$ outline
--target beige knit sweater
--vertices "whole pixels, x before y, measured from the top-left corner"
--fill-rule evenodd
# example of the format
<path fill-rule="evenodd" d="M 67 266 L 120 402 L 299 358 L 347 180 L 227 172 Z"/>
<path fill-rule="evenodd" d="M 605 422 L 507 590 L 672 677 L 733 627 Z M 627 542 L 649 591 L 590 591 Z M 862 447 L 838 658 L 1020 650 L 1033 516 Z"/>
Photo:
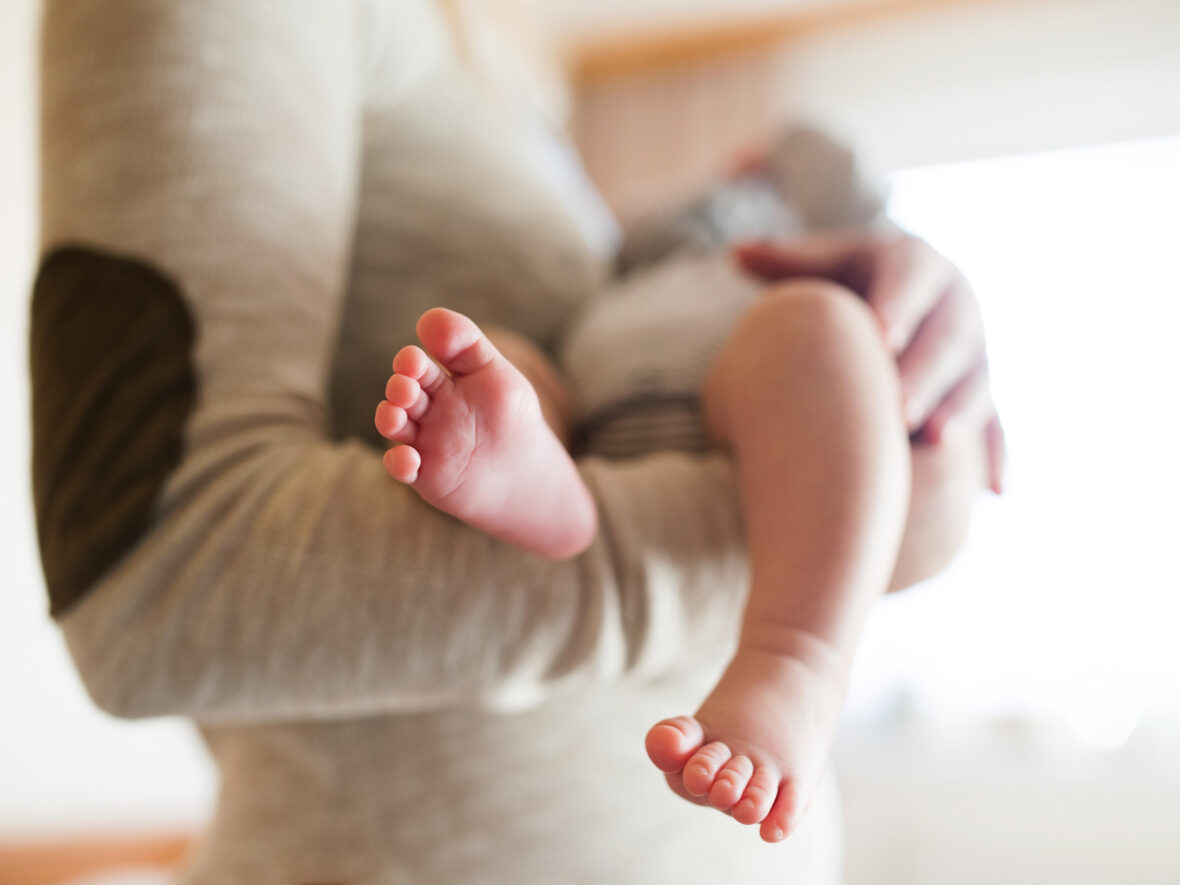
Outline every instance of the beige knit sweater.
<path fill-rule="evenodd" d="M 673 797 L 643 755 L 643 731 L 659 717 L 694 709 L 735 635 L 746 575 L 732 469 L 724 457 L 667 453 L 621 462 L 584 457 L 580 466 L 601 510 L 601 532 L 583 557 L 552 564 L 507 547 L 436 512 L 384 475 L 371 419 L 392 356 L 424 308 L 440 303 L 552 343 L 572 313 L 602 282 L 608 238 L 557 142 L 471 83 L 430 0 L 48 0 L 44 36 L 43 262 L 32 304 L 36 505 L 51 604 L 94 701 L 119 716 L 187 715 L 199 724 L 223 774 L 218 812 L 184 879 L 189 883 L 501 883 L 830 882 L 835 874 L 835 833 L 830 796 L 821 797 L 808 826 L 785 846 L 762 846 L 752 831 Z"/>

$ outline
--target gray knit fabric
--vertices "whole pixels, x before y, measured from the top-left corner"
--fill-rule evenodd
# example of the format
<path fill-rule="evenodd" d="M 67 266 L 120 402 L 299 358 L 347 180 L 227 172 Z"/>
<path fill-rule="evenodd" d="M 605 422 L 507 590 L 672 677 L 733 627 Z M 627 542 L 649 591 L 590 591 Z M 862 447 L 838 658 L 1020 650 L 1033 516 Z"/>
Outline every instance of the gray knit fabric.
<path fill-rule="evenodd" d="M 371 419 L 390 361 L 423 309 L 439 303 L 519 330 L 548 346 L 601 283 L 609 257 L 594 249 L 581 189 L 540 174 L 535 144 L 469 80 L 429 0 L 201 0 L 48 0 L 45 20 L 43 100 L 43 252 L 66 244 L 157 268 L 178 287 L 197 330 L 191 357 L 197 388 L 179 463 L 162 486 L 145 533 L 59 620 L 80 673 L 97 704 L 119 716 L 187 715 L 199 723 L 223 774 L 218 812 L 184 876 L 185 883 L 477 883 L 831 882 L 836 874 L 836 827 L 830 793 L 822 794 L 806 828 L 784 846 L 762 846 L 753 832 L 673 797 L 643 755 L 643 732 L 657 718 L 693 709 L 735 638 L 747 573 L 732 467 L 722 455 L 670 452 L 616 461 L 586 456 L 579 463 L 600 507 L 601 531 L 583 557 L 554 564 L 509 548 L 435 511 L 384 475 Z"/>
<path fill-rule="evenodd" d="M 699 394 L 712 360 L 745 311 L 760 297 L 761 286 L 738 270 L 725 253 L 702 254 L 689 250 L 646 269 L 638 269 L 591 301 L 559 350 L 560 363 L 571 383 L 573 403 L 578 420 L 573 433 L 580 449 L 616 459 L 667 450 L 704 452 L 711 447 L 701 417 Z"/>

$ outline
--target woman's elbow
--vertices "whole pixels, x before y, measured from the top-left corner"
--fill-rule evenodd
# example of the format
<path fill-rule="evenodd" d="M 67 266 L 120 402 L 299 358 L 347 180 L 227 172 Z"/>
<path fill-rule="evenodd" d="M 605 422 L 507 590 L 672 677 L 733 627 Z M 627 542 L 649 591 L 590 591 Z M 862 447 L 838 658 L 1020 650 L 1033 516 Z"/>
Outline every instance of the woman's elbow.
<path fill-rule="evenodd" d="M 178 662 L 184 653 L 175 644 L 146 625 L 121 618 L 118 613 L 104 606 L 78 608 L 59 619 L 59 625 L 82 683 L 94 704 L 106 713 L 119 718 L 136 719 L 184 713 L 188 693 L 176 678 Z"/>

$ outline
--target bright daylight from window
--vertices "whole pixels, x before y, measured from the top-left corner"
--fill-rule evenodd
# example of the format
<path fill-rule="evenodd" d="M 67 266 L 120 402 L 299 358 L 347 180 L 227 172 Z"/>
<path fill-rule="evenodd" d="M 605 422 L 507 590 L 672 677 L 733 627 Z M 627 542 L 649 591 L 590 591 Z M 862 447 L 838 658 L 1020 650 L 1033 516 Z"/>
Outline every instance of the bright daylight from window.
<path fill-rule="evenodd" d="M 1180 575 L 1175 552 L 1180 530 L 1180 286 L 1176 262 L 1180 238 L 1180 138 L 904 171 L 895 177 L 890 213 L 903 226 L 925 237 L 959 264 L 974 284 L 985 314 L 995 395 L 1009 436 L 1008 493 L 980 507 L 968 547 L 945 577 L 883 602 L 870 626 L 855 677 L 851 722 L 898 717 L 921 729 L 940 731 L 988 721 L 1030 723 L 1058 747 L 1102 754 L 1135 750 L 1172 769 L 1180 766 L 1176 737 L 1180 734 Z"/>

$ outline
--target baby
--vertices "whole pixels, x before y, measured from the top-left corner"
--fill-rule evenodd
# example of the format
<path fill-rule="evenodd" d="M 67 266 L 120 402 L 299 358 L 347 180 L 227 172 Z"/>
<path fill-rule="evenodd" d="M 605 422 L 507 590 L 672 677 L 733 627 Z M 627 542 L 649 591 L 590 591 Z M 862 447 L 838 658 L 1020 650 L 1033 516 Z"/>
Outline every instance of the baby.
<path fill-rule="evenodd" d="M 738 647 L 719 682 L 695 714 L 657 722 L 645 738 L 648 755 L 681 797 L 728 813 L 742 824 L 760 823 L 764 841 L 781 841 L 795 828 L 823 774 L 842 703 L 854 648 L 871 603 L 886 590 L 901 538 L 909 492 L 909 454 L 894 362 L 868 306 L 849 290 L 820 279 L 802 279 L 759 290 L 718 257 L 677 260 L 596 301 L 570 337 L 563 357 L 569 380 L 533 344 L 509 333 L 481 330 L 467 317 L 439 307 L 423 313 L 416 328 L 421 344 L 399 350 L 375 422 L 379 433 L 396 443 L 383 457 L 389 475 L 412 486 L 427 502 L 491 535 L 544 557 L 576 556 L 592 542 L 596 529 L 595 505 L 569 453 L 568 382 L 574 387 L 584 416 L 577 431 L 597 439 L 593 449 L 623 455 L 654 445 L 728 448 L 736 462 L 751 565 L 751 584 Z M 613 403 L 593 403 L 595 389 L 618 389 L 621 381 L 633 394 Z"/>

